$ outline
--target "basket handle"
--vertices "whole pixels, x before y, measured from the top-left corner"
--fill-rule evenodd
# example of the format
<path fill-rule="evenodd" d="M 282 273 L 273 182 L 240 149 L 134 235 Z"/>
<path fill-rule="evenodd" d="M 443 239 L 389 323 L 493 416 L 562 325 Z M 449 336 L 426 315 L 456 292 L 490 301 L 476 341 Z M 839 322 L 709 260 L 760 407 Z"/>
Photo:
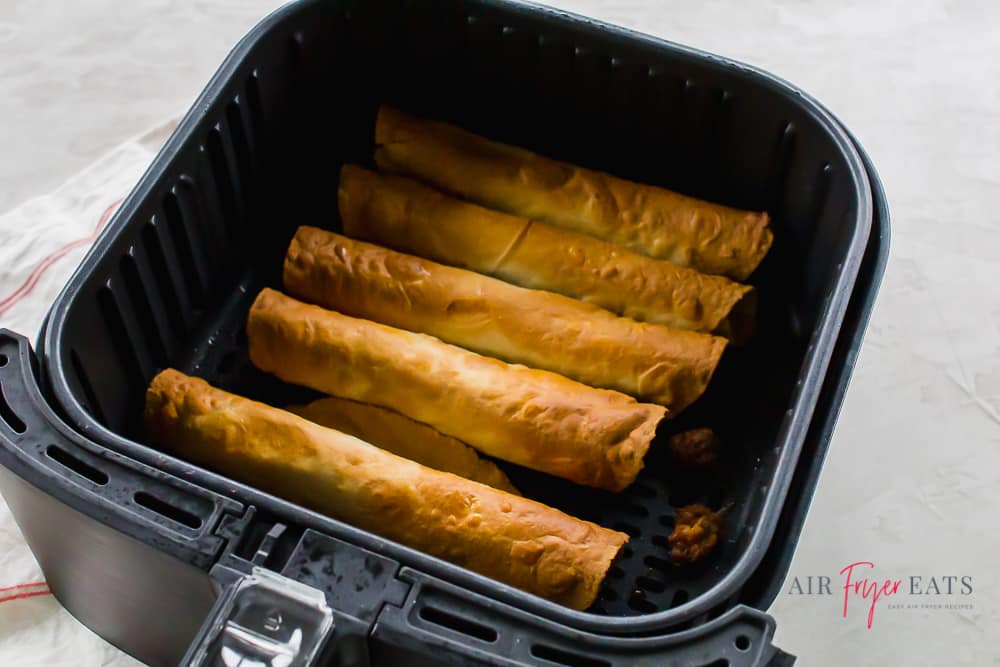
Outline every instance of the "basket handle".
<path fill-rule="evenodd" d="M 0 464 L 28 482 L 68 505 L 145 542 L 158 544 L 162 550 L 203 569 L 210 567 L 224 547 L 224 541 L 213 532 L 223 515 L 243 513 L 242 504 L 98 445 L 66 424 L 53 410 L 41 393 L 36 375 L 37 362 L 27 338 L 5 329 L 0 329 Z"/>
<path fill-rule="evenodd" d="M 332 612 L 322 591 L 305 585 L 261 567 L 254 567 L 251 573 L 237 578 L 223 589 L 181 664 L 185 667 L 206 667 L 250 665 L 264 667 L 307 667 L 318 664 L 328 640 L 336 628 Z"/>

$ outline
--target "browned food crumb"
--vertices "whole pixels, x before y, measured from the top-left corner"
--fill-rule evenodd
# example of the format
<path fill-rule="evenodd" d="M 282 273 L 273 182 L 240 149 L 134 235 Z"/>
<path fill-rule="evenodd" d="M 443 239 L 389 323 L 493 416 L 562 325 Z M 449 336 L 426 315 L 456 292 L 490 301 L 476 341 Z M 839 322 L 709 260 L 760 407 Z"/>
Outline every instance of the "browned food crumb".
<path fill-rule="evenodd" d="M 718 460 L 721 442 L 716 433 L 710 428 L 698 428 L 678 433 L 670 437 L 669 443 L 671 458 L 674 463 L 686 467 L 703 467 L 713 464 Z"/>
<path fill-rule="evenodd" d="M 701 504 L 692 504 L 677 509 L 674 529 L 667 539 L 671 548 L 670 559 L 676 565 L 692 564 L 703 559 L 711 552 L 718 542 L 722 521 L 722 512 L 715 512 Z"/>

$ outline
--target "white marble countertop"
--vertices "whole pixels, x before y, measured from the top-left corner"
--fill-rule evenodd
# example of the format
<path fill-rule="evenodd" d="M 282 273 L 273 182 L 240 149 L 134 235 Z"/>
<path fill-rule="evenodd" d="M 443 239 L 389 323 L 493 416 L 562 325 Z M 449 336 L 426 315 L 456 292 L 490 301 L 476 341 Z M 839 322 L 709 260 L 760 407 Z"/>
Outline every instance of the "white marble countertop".
<path fill-rule="evenodd" d="M 771 609 L 778 622 L 776 644 L 799 656 L 801 665 L 1000 665 L 1000 603 L 998 599 L 1000 536 L 995 528 L 1000 492 L 1000 159 L 1000 4 L 955 0 L 889 0 L 884 2 L 793 0 L 746 3 L 733 0 L 553 0 L 559 6 L 754 64 L 796 83 L 822 101 L 856 133 L 883 177 L 892 209 L 892 256 L 873 319 L 785 588 Z M 3 0 L 0 15 L 0 213 L 49 190 L 123 140 L 185 110 L 234 42 L 276 3 L 269 0 L 90 2 Z M 898 598 L 879 601 L 872 629 L 866 628 L 864 603 L 854 598 L 844 619 L 840 569 L 853 561 L 872 561 L 874 577 L 904 580 Z M 911 596 L 911 575 L 925 594 L 932 576 L 943 593 L 945 576 L 971 576 L 972 595 Z M 831 576 L 832 595 L 790 595 L 796 575 L 804 587 L 809 576 Z M 16 628 L 0 628 L 0 642 L 15 640 Z M 889 609 L 891 603 L 916 604 L 916 608 Z M 947 604 L 972 604 L 972 609 L 946 609 Z"/>

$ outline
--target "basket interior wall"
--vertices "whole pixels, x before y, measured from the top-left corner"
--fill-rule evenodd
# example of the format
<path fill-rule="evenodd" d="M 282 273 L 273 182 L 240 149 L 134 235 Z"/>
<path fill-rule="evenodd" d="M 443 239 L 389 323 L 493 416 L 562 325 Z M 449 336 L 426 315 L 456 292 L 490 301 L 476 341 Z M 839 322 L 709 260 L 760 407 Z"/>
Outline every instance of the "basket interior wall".
<path fill-rule="evenodd" d="M 527 495 L 633 536 L 591 612 L 616 616 L 646 614 L 676 606 L 710 589 L 735 564 L 758 524 L 800 382 L 802 363 L 849 246 L 859 205 L 843 155 L 823 125 L 783 95 L 757 81 L 681 52 L 662 53 L 589 26 L 473 2 L 384 2 L 316 3 L 302 20 L 266 34 L 223 87 L 217 101 L 203 110 L 192 135 L 160 173 L 148 196 L 116 223 L 115 236 L 69 299 L 69 309 L 57 348 L 75 399 L 103 426 L 141 442 L 140 419 L 144 387 L 158 370 L 172 365 L 228 389 L 280 405 L 309 395 L 260 375 L 248 364 L 243 327 L 248 306 L 262 285 L 279 287 L 281 258 L 295 228 L 303 223 L 337 230 L 336 194 L 338 169 L 345 162 L 370 163 L 375 110 L 380 102 L 462 124 L 472 130 L 563 159 L 734 206 L 770 211 L 777 242 L 752 281 L 760 290 L 760 331 L 749 347 L 728 351 L 708 392 L 697 404 L 664 427 L 662 435 L 689 426 L 712 425 L 727 445 L 721 469 L 700 478 L 672 474 L 661 447 L 653 451 L 636 485 L 616 496 L 503 464 Z M 709 562 L 693 571 L 671 567 L 666 543 L 676 507 L 694 501 L 728 507 L 724 542 Z"/>

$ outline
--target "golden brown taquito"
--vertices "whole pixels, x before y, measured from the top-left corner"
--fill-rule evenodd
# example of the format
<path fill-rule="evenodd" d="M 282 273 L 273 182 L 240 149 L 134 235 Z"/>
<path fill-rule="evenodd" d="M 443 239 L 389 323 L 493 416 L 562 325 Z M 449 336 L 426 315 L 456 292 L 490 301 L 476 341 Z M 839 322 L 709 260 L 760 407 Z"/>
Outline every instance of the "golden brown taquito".
<path fill-rule="evenodd" d="M 345 165 L 341 171 L 339 185 L 339 209 L 344 235 L 490 276 L 527 288 L 554 292 L 591 303 L 635 320 L 703 332 L 717 332 L 721 327 L 747 332 L 753 319 L 752 288 L 721 276 L 713 276 L 663 260 L 653 259 L 585 234 L 493 210 L 449 196 L 409 178 L 370 171 L 355 165 Z"/>
<path fill-rule="evenodd" d="M 549 292 L 526 289 L 471 271 L 455 268 L 311 227 L 299 227 L 286 255 L 283 278 L 286 291 L 300 299 L 356 317 L 361 317 L 411 331 L 430 334 L 442 340 L 496 358 L 554 372 L 595 387 L 611 389 L 666 406 L 677 413 L 703 394 L 726 345 L 725 338 L 630 320 L 588 303 Z"/>
<path fill-rule="evenodd" d="M 583 610 L 592 603 L 608 568 L 628 536 L 572 517 L 547 506 L 447 473 L 436 471 L 290 413 L 214 388 L 204 381 L 167 369 L 154 378 L 146 394 L 145 421 L 148 438 L 156 445 L 213 470 L 351 524 L 570 607 Z"/>
<path fill-rule="evenodd" d="M 335 397 L 325 397 L 301 406 L 288 406 L 287 410 L 318 424 L 358 438 L 390 452 L 434 469 L 454 474 L 511 493 L 521 495 L 505 474 L 492 462 L 481 458 L 475 450 L 459 440 L 441 433 L 429 426 L 382 407 Z"/>
<path fill-rule="evenodd" d="M 495 142 L 451 125 L 418 118 L 383 105 L 378 112 L 375 139 L 375 159 L 380 169 L 412 176 L 437 188 L 485 206 L 586 233 L 656 259 L 664 259 L 708 273 L 726 275 L 739 280 L 745 280 L 764 258 L 773 240 L 767 213 L 741 210 L 692 198 L 655 186 L 641 184 L 551 159 L 524 149 Z"/>
<path fill-rule="evenodd" d="M 327 394 L 386 407 L 462 441 L 486 454 L 591 486 L 618 492 L 635 480 L 665 408 L 639 402 L 621 393 L 589 387 L 553 373 L 508 364 L 447 344 L 435 338 L 352 317 L 301 302 L 270 289 L 264 289 L 251 307 L 247 326 L 250 360 L 259 368 L 291 383 L 308 386 Z"/>

